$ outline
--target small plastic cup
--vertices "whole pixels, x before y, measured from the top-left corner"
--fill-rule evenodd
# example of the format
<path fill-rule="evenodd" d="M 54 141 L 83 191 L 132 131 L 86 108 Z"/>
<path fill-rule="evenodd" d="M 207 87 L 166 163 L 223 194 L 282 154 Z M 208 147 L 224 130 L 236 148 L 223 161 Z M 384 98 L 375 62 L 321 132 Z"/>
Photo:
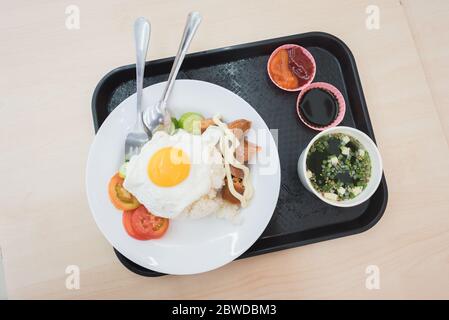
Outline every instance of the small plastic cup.
<path fill-rule="evenodd" d="M 270 56 L 267 65 L 267 71 L 270 78 L 273 83 L 279 88 L 286 91 L 292 92 L 299 91 L 311 84 L 314 78 L 315 78 L 316 72 L 316 63 L 314 58 L 310 52 L 308 50 L 301 46 L 294 44 L 285 44 L 275 49 Z M 290 89 L 281 87 L 278 83 L 277 84 L 274 80 L 269 67 L 271 63 L 273 58 L 280 50 L 294 48 L 292 47 L 296 47 L 301 49 L 301 50 L 304 54 L 309 60 L 313 66 L 313 70 L 312 75 L 308 81 L 303 85 L 297 88 Z"/>
<path fill-rule="evenodd" d="M 332 85 L 328 83 L 322 82 L 317 82 L 309 85 L 302 90 L 297 99 L 296 106 L 298 116 L 303 123 L 308 127 L 314 130 L 318 131 L 322 131 L 330 128 L 335 127 L 340 124 L 344 117 L 346 109 L 346 105 L 344 97 L 338 89 Z M 316 126 L 310 123 L 301 115 L 300 108 L 300 103 L 303 97 L 306 93 L 313 89 L 321 89 L 326 91 L 335 97 L 337 101 L 338 105 L 338 112 L 336 117 L 329 125 L 322 127 Z"/>

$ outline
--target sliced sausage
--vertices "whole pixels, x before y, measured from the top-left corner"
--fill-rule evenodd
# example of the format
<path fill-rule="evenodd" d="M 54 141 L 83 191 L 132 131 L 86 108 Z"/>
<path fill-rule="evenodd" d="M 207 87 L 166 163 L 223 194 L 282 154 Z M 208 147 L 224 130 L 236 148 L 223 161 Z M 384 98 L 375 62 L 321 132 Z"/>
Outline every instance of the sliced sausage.
<path fill-rule="evenodd" d="M 233 196 L 229 188 L 227 179 L 225 179 L 225 185 L 222 190 L 222 196 L 223 200 L 227 201 L 234 204 L 240 204 L 239 200 Z M 242 179 L 235 177 L 233 177 L 232 182 L 234 185 L 235 190 L 240 194 L 243 194 L 244 190 L 244 185 L 243 187 Z"/>

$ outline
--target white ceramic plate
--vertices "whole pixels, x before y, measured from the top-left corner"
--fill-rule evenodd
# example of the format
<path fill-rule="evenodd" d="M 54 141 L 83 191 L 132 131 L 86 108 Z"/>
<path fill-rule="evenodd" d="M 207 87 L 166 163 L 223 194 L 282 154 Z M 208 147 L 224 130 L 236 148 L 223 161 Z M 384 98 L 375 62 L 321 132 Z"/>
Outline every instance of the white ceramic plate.
<path fill-rule="evenodd" d="M 240 97 L 226 89 L 207 82 L 192 80 L 177 80 L 168 104 L 169 109 L 174 116 L 178 117 L 185 112 L 191 111 L 198 112 L 209 118 L 218 113 L 222 115 L 224 121 L 231 121 L 240 118 L 251 120 L 256 131 L 249 134 L 249 140 L 258 143 L 264 149 L 257 157 L 256 163 L 251 165 L 251 171 L 255 194 L 248 207 L 241 210 L 242 222 L 236 225 L 227 220 L 211 217 L 195 220 L 171 220 L 168 232 L 159 240 L 139 241 L 128 236 L 122 224 L 122 215 L 110 202 L 107 191 L 108 181 L 117 171 L 124 159 L 124 142 L 127 134 L 134 124 L 136 115 L 135 106 L 135 95 L 124 100 L 108 117 L 99 129 L 91 147 L 87 163 L 86 178 L 87 195 L 90 208 L 98 227 L 110 243 L 126 257 L 141 266 L 159 272 L 171 274 L 192 274 L 208 271 L 229 263 L 247 250 L 260 236 L 272 217 L 278 198 L 280 186 L 280 169 L 279 158 L 275 142 L 264 121 L 254 109 Z M 151 106 L 158 100 L 166 83 L 159 83 L 143 89 L 143 106 Z"/>

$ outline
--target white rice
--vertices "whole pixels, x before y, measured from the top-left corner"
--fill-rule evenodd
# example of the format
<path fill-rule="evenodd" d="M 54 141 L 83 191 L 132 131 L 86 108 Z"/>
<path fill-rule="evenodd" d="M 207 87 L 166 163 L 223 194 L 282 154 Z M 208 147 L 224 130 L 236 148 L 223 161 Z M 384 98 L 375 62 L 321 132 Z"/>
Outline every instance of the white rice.
<path fill-rule="evenodd" d="M 198 200 L 192 204 L 183 211 L 180 216 L 187 218 L 196 219 L 202 218 L 210 215 L 214 215 L 218 217 L 223 219 L 228 220 L 234 223 L 240 223 L 239 206 L 224 201 L 215 189 L 212 189 L 208 194 L 202 197 Z"/>

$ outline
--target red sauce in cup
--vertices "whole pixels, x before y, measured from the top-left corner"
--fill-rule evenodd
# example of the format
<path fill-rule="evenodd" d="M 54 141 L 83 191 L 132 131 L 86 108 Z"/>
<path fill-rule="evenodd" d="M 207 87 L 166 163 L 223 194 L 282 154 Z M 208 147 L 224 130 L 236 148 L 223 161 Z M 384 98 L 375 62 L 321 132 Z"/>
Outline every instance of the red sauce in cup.
<path fill-rule="evenodd" d="M 315 68 L 314 64 L 312 62 L 302 49 L 298 47 L 291 47 L 293 48 L 287 49 L 288 53 L 289 61 L 289 66 L 293 73 L 295 74 L 299 81 L 299 85 L 302 86 L 307 83 L 313 76 Z"/>
<path fill-rule="evenodd" d="M 268 65 L 268 70 L 270 77 L 274 83 L 283 89 L 292 91 L 296 91 L 311 83 L 315 74 L 316 67 L 314 59 L 307 50 L 297 45 L 284 45 L 275 50 L 270 58 Z"/>

